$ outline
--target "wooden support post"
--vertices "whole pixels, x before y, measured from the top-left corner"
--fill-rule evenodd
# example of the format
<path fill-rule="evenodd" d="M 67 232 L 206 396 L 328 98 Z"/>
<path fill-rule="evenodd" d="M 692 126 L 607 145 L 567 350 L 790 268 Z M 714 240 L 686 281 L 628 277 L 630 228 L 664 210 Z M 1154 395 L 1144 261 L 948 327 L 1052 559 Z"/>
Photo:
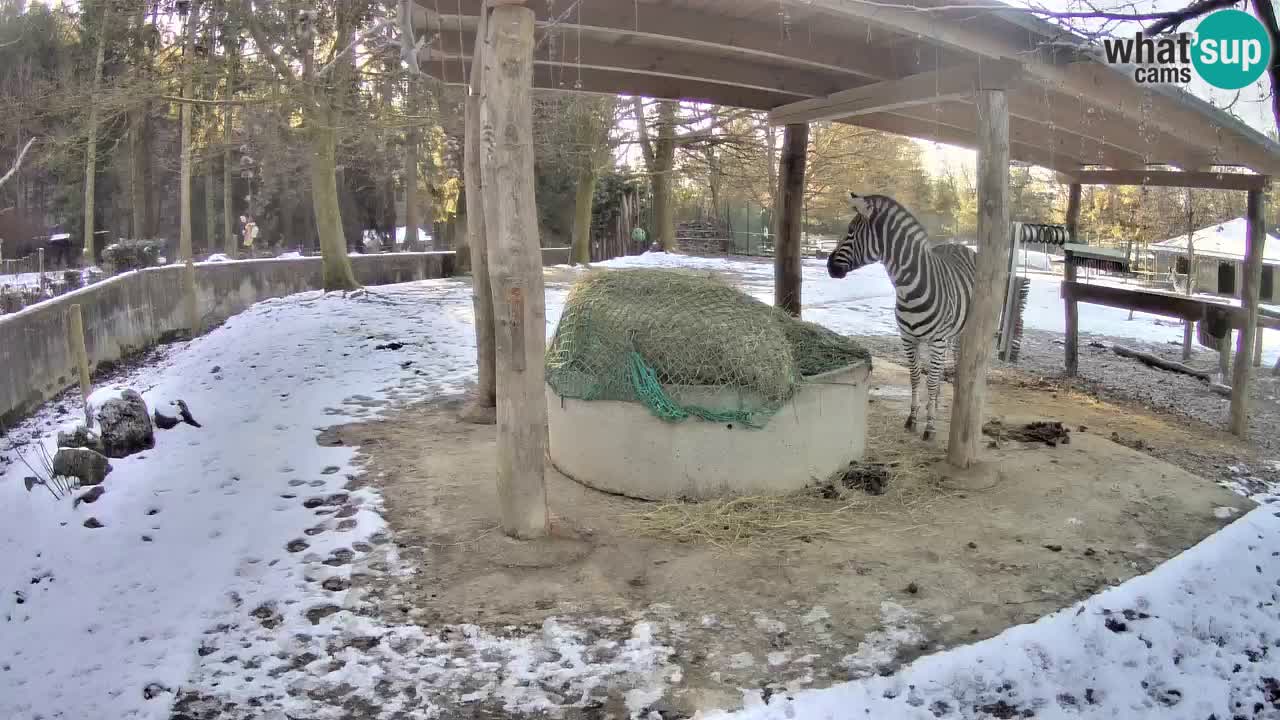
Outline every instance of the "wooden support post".
<path fill-rule="evenodd" d="M 801 316 L 802 268 L 802 214 L 809 126 L 805 122 L 785 125 L 783 148 L 775 198 L 775 305 L 796 317 Z"/>
<path fill-rule="evenodd" d="M 88 401 L 91 389 L 90 378 L 90 373 L 81 306 L 73 303 L 68 310 L 68 340 L 71 353 L 79 372 L 79 379 L 84 407 L 85 424 L 86 428 L 92 428 L 93 420 Z"/>
<path fill-rule="evenodd" d="M 38 279 L 38 290 L 42 298 L 46 289 L 45 266 L 45 248 L 37 248 Z"/>
<path fill-rule="evenodd" d="M 1248 319 L 1238 337 L 1238 344 L 1233 371 L 1230 417 L 1230 431 L 1239 437 L 1248 437 L 1248 403 L 1255 338 L 1258 334 L 1259 300 L 1263 254 L 1266 237 L 1265 197 L 1262 190 L 1249 190 L 1247 205 L 1248 230 L 1241 296 L 1242 306 Z"/>
<path fill-rule="evenodd" d="M 1232 332 L 1230 327 L 1228 327 L 1223 337 L 1219 340 L 1218 347 L 1219 374 L 1221 384 L 1228 384 L 1231 379 L 1231 349 Z"/>
<path fill-rule="evenodd" d="M 1065 357 L 1064 374 L 1068 377 L 1077 376 L 1079 359 L 1078 348 L 1079 337 L 1078 318 L 1078 302 L 1072 298 L 1064 298 L 1065 322 Z M 1078 243 L 1078 225 L 1081 208 L 1081 199 L 1082 187 L 1078 182 L 1069 185 L 1068 205 L 1066 215 L 1066 226 L 1070 243 Z M 1064 266 L 1064 282 L 1076 282 L 1076 269 L 1068 252 Z"/>
<path fill-rule="evenodd" d="M 978 199 L 977 237 L 978 245 L 975 289 L 964 329 L 961 335 L 949 434 L 948 460 L 955 467 L 964 469 L 976 462 L 980 446 L 988 369 L 1005 283 L 1009 254 L 1009 122 L 1007 94 L 1003 88 L 982 89 L 976 97 L 978 157 L 977 161 Z"/>
<path fill-rule="evenodd" d="M 1186 250 L 1187 278 L 1186 294 L 1189 298 L 1194 294 L 1195 270 L 1194 241 L 1194 208 L 1192 204 L 1193 199 L 1192 190 L 1188 189 L 1186 193 L 1187 215 L 1187 246 Z M 1193 331 L 1193 322 L 1184 320 L 1184 333 L 1182 357 L 1185 362 L 1191 359 Z M 1174 269 L 1176 270 L 1176 260 Z"/>
<path fill-rule="evenodd" d="M 496 324 L 497 438 L 498 491 L 503 529 L 510 536 L 527 539 L 548 534 L 548 516 L 544 476 L 547 445 L 547 414 L 544 375 L 546 327 L 543 275 L 534 189 L 534 159 L 532 129 L 532 82 L 535 11 L 514 4 L 494 7 L 488 20 L 480 98 L 480 117 L 485 227 Z"/>
<path fill-rule="evenodd" d="M 465 104 L 464 173 L 467 222 L 466 229 L 473 287 L 473 305 L 475 322 L 478 374 L 477 392 L 473 407 L 464 416 L 471 422 L 492 422 L 493 409 L 496 405 L 494 298 L 492 292 L 486 235 L 484 182 L 481 160 L 481 87 L 483 75 L 483 58 L 486 52 L 487 13 L 482 13 L 477 32 L 475 52 L 479 57 L 473 58 L 470 70 L 470 82 Z"/>

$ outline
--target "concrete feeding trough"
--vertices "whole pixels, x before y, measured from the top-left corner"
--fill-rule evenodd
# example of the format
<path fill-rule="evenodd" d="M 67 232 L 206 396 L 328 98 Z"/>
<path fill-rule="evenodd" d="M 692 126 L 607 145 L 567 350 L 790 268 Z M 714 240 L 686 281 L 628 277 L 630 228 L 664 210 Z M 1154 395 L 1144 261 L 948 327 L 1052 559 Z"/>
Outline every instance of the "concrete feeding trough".
<path fill-rule="evenodd" d="M 825 479 L 855 460 L 861 459 L 865 451 L 870 364 L 869 359 L 809 378 L 762 429 L 690 418 L 680 423 L 664 422 L 641 403 L 563 398 L 547 385 L 550 458 L 558 471 L 589 487 L 634 498 L 653 500 L 689 499 L 699 500 L 738 495 L 786 494 Z M 752 404 L 748 393 L 732 388 L 683 387 L 666 389 L 677 402 L 718 410 L 735 410 Z"/>

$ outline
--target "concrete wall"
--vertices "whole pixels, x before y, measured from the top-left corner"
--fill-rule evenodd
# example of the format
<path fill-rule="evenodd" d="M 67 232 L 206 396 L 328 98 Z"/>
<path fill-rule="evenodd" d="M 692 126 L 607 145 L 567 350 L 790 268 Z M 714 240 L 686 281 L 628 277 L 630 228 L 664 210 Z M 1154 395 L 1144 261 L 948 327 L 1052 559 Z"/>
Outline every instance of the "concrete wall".
<path fill-rule="evenodd" d="M 585 485 L 611 493 L 648 500 L 708 499 L 726 496 L 789 493 L 826 479 L 865 454 L 870 361 L 812 378 L 760 430 L 691 418 L 676 424 L 657 418 L 641 403 L 602 400 L 586 401 L 560 397 L 547 385 L 549 455 L 557 470 Z M 728 411 L 741 406 L 737 391 L 694 388 L 678 395 L 677 402 Z"/>
<path fill-rule="evenodd" d="M 67 310 L 73 304 L 81 304 L 90 365 L 96 367 L 152 345 L 184 328 L 182 267 L 168 266 L 123 274 L 0 318 L 0 426 L 8 425 L 75 382 L 76 372 L 68 345 Z M 321 285 L 321 258 L 308 257 L 197 264 L 196 269 L 198 308 L 205 327 L 212 327 L 262 300 L 318 289 Z M 455 269 L 453 251 L 424 253 L 393 253 L 350 257 L 358 281 L 366 287 L 453 276 Z M 567 262 L 567 253 L 549 249 L 544 255 L 545 265 Z"/>

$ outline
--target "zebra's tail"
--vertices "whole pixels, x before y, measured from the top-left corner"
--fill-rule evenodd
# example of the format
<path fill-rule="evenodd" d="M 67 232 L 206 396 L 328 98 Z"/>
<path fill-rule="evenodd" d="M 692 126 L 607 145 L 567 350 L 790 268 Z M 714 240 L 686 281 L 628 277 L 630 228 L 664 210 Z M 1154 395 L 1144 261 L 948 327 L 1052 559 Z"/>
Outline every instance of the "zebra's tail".
<path fill-rule="evenodd" d="M 1025 310 L 1029 295 L 1030 282 L 1028 278 L 1018 278 L 1018 282 L 1015 315 L 1013 319 L 1009 346 L 1006 361 L 1012 364 L 1016 364 L 1020 353 L 1020 345 L 1023 334 Z"/>

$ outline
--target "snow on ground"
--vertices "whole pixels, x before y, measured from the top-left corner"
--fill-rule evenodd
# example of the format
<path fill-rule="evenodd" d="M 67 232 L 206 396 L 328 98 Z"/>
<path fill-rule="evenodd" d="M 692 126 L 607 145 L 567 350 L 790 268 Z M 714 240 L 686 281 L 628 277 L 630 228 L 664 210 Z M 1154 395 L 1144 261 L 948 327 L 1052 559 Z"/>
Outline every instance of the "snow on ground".
<path fill-rule="evenodd" d="M 155 408 L 182 398 L 202 426 L 158 431 L 155 449 L 114 462 L 101 499 L 78 507 L 23 488 L 21 462 L 0 467 L 0 718 L 167 718 L 177 689 L 194 689 L 241 701 L 270 689 L 278 699 L 268 710 L 323 720 L 343 712 L 322 699 L 340 689 L 368 699 L 389 686 L 416 704 L 381 703 L 381 716 L 427 717 L 462 701 L 496 701 L 508 711 L 536 711 L 626 677 L 634 711 L 679 679 L 659 627 L 642 619 L 606 619 L 623 629 L 602 663 L 600 641 L 551 617 L 539 633 L 494 635 L 473 626 L 441 628 L 437 634 L 361 616 L 348 583 L 353 566 L 380 561 L 402 573 L 378 511 L 376 492 L 344 489 L 355 451 L 316 443 L 319 428 L 378 415 L 384 404 L 454 394 L 475 377 L 470 289 L 460 281 L 444 280 L 376 288 L 352 299 L 312 292 L 257 304 L 206 336 L 167 348 L 161 362 L 133 373 L 127 381 Z M 922 659 L 900 673 L 759 703 L 732 717 L 748 720 L 783 718 L 984 716 L 1026 707 L 1040 717 L 1231 717 L 1234 702 L 1280 710 L 1280 623 L 1275 604 L 1280 565 L 1280 521 L 1263 507 L 1154 572 L 1065 611 L 979 644 Z M 821 260 L 804 267 L 807 317 L 848 333 L 893 333 L 892 290 L 879 266 L 838 281 L 827 278 Z M 679 266 L 730 273 L 761 299 L 771 298 L 772 267 L 765 263 L 652 254 L 603 264 L 608 267 Z M 1130 337 L 1180 336 L 1180 329 L 1104 308 L 1081 309 L 1085 328 Z M 850 668 L 865 666 L 912 625 L 896 607 L 885 607 L 885 632 L 847 659 Z M 1053 282 L 1033 282 L 1032 327 L 1060 323 Z M 36 432 L 52 452 L 57 407 L 53 403 L 10 436 Z M 548 335 L 560 317 L 567 288 L 552 284 L 547 293 Z M 405 343 L 410 353 L 383 352 L 387 343 Z M 95 401 L 119 390 L 100 389 Z M 103 527 L 84 527 L 91 516 Z"/>
<path fill-rule="evenodd" d="M 1033 717 L 1040 720 L 1096 718 L 1154 719 L 1259 718 L 1280 716 L 1280 552 L 1280 520 L 1266 504 L 1152 572 L 1030 624 L 1014 627 L 987 641 L 920 659 L 890 677 L 874 677 L 763 703 L 758 693 L 748 693 L 746 710 L 712 714 L 705 720 L 821 720 L 862 717 L 931 720 L 938 717 Z"/>
<path fill-rule="evenodd" d="M 113 462 L 102 499 L 80 507 L 23 489 L 24 466 L 17 462 L 5 468 L 0 487 L 0 648 L 0 718 L 166 717 L 171 694 L 148 701 L 142 689 L 180 687 L 193 669 L 201 639 L 234 604 L 232 599 L 269 596 L 298 603 L 280 612 L 303 613 L 312 595 L 286 545 L 316 520 L 303 501 L 337 502 L 354 454 L 351 448 L 317 446 L 315 428 L 373 412 L 358 406 L 337 410 L 346 399 L 400 384 L 425 394 L 459 391 L 474 362 L 466 314 L 439 306 L 440 288 L 426 287 L 383 289 L 358 301 L 311 293 L 260 303 L 210 334 L 171 352 L 163 365 L 142 370 L 129 380 L 153 408 L 183 398 L 203 428 L 184 425 L 158 433 L 154 450 Z M 373 349 L 388 336 L 422 348 L 423 376 L 400 367 L 391 355 Z M 359 531 L 345 540 L 359 540 L 381 529 L 374 495 L 353 494 Z M 336 534 L 311 544 L 310 552 L 325 555 L 345 538 Z M 105 527 L 93 530 L 82 525 L 92 515 Z"/>

